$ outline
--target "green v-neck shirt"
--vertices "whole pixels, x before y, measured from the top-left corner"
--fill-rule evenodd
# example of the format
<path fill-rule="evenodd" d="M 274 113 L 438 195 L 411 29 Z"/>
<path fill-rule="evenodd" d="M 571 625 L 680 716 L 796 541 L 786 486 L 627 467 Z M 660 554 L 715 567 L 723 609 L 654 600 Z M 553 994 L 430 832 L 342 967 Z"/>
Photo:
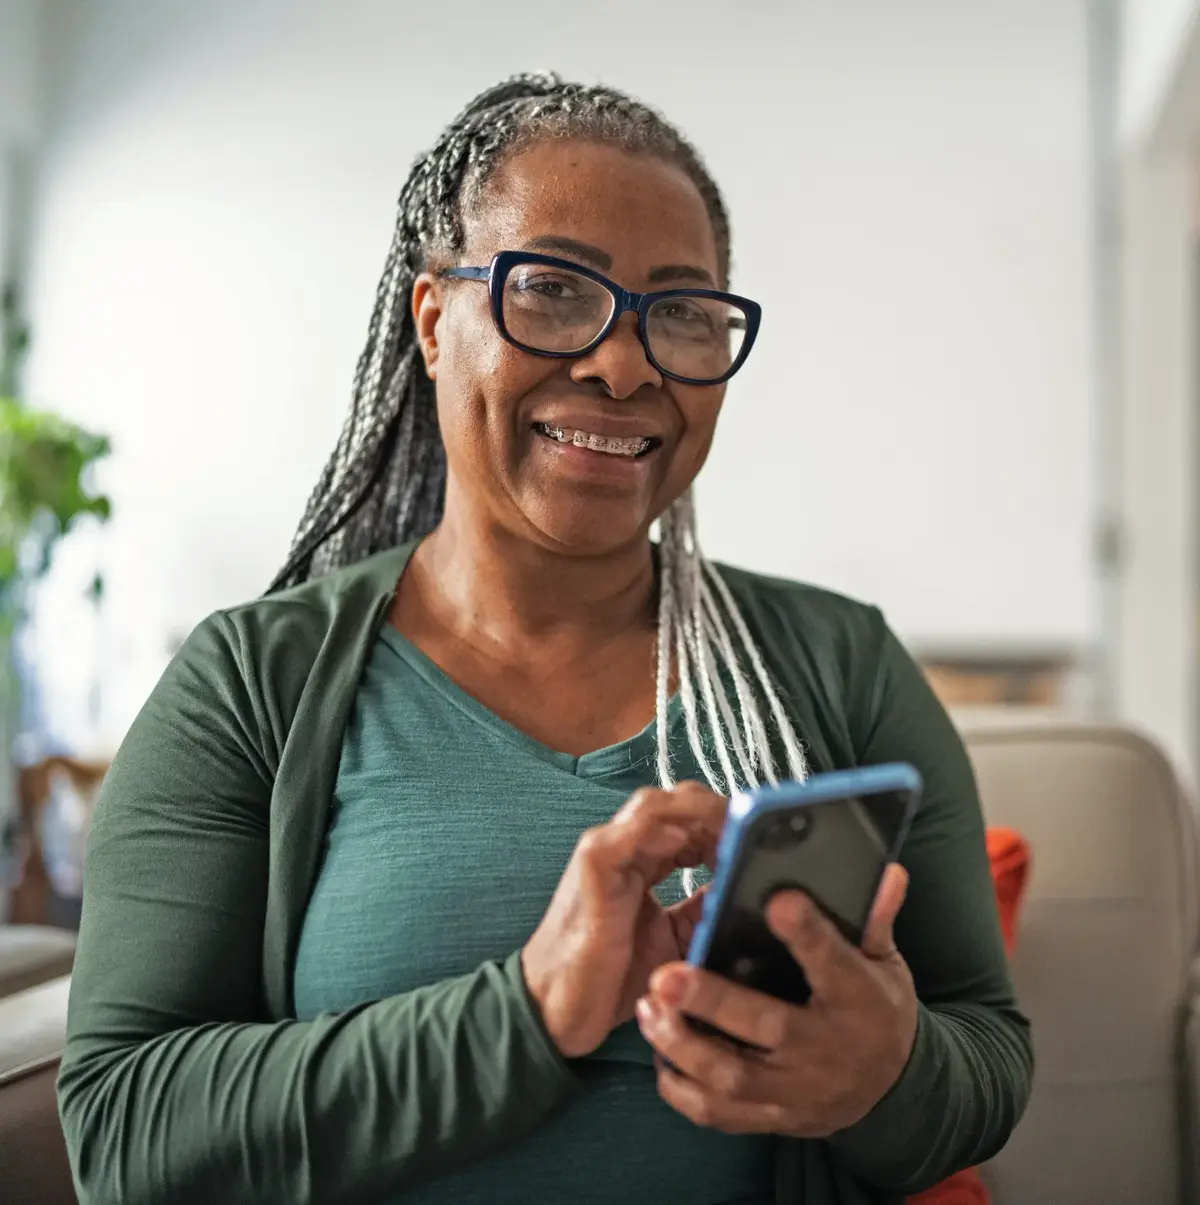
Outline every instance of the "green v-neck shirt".
<path fill-rule="evenodd" d="M 593 1059 L 565 1062 L 551 1044 L 520 975 L 519 948 L 570 850 L 569 825 L 619 803 L 626 759 L 633 777 L 645 752 L 637 741 L 565 762 L 482 714 L 464 751 L 440 727 L 393 729 L 394 759 L 379 759 L 381 798 L 410 812 L 390 826 L 362 811 L 367 841 L 393 848 L 391 881 L 376 868 L 337 885 L 338 836 L 354 757 L 354 727 L 363 720 L 392 596 L 412 550 L 407 546 L 301 586 L 210 617 L 190 636 L 137 718 L 112 765 L 93 821 L 59 1099 L 80 1202 L 131 1205 L 341 1205 L 461 1199 L 503 1166 L 521 1169 L 528 1201 L 563 1199 L 538 1180 L 536 1153 L 569 1136 L 595 1143 L 594 1127 L 573 1127 L 645 1053 L 632 1031 L 617 1032 Z M 894 1202 L 998 1151 L 1025 1107 L 1033 1064 L 1028 1027 L 1015 1002 L 1003 950 L 973 777 L 960 741 L 917 669 L 874 609 L 806 586 L 720 569 L 776 682 L 815 771 L 896 760 L 912 761 L 926 778 L 925 798 L 903 853 L 911 884 L 895 933 L 921 999 L 914 1050 L 899 1082 L 862 1121 L 820 1142 L 780 1138 L 733 1143 L 714 1133 L 671 1131 L 706 1145 L 702 1164 L 728 1176 L 728 1190 L 752 1196 L 767 1141 L 775 1205 L 874 1205 Z M 540 827 L 527 812 L 514 756 L 522 748 L 543 774 L 562 774 L 572 791 L 537 790 L 541 810 L 575 811 Z M 624 1143 L 593 1151 L 595 1181 L 638 1173 Z M 414 915 L 381 917 L 361 908 L 352 923 L 333 896 L 354 889 Z M 469 869 L 458 864 L 472 811 L 485 836 Z M 434 703 L 426 664 L 426 720 L 449 723 L 449 690 Z M 669 1201 L 671 1184 L 648 1178 L 634 1200 Z M 510 918 L 481 915 L 502 899 Z M 504 840 L 520 826 L 522 849 Z M 362 779 L 356 803 L 373 797 Z"/>
<path fill-rule="evenodd" d="M 294 995 L 297 1017 L 306 1020 L 458 977 L 519 949 L 538 924 L 581 831 L 608 820 L 634 790 L 655 780 L 656 742 L 652 727 L 627 741 L 578 757 L 553 751 L 503 721 L 465 692 L 397 631 L 386 625 L 368 662 L 346 730 L 321 869 L 303 922 L 295 967 Z M 732 1137 L 694 1126 L 658 1098 L 652 1051 L 632 1021 L 622 1026 L 590 1057 L 571 1064 L 580 1088 L 554 1116 L 528 1138 L 393 1198 L 416 1205 L 528 1205 L 534 1184 L 538 1200 L 579 1205 L 623 1205 L 627 1202 L 688 1205 L 769 1205 L 773 1198 L 773 1140 L 767 1136 Z M 680 778 L 699 778 L 699 767 L 688 757 L 681 710 L 674 706 L 671 746 Z M 665 904 L 684 898 L 675 876 L 660 893 Z"/>

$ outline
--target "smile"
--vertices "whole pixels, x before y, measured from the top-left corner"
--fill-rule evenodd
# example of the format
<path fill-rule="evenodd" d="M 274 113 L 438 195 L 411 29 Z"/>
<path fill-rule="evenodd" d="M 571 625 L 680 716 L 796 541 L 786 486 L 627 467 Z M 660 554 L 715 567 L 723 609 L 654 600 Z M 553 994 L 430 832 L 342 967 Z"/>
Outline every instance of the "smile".
<path fill-rule="evenodd" d="M 538 422 L 533 424 L 534 428 L 540 435 L 557 442 L 609 455 L 633 458 L 643 456 L 662 442 L 654 437 L 641 437 L 627 438 L 599 435 L 578 429 L 564 428 Z"/>

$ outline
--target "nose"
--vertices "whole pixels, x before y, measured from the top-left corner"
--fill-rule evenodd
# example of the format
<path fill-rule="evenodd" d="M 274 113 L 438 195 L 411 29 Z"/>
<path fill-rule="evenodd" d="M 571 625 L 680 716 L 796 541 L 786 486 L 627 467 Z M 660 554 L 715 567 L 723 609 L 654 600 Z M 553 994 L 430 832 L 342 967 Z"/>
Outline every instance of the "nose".
<path fill-rule="evenodd" d="M 627 400 L 644 386 L 662 387 L 663 377 L 649 360 L 639 335 L 637 315 L 631 312 L 622 315 L 605 339 L 589 353 L 572 363 L 571 376 L 576 383 L 599 383 L 614 400 Z"/>

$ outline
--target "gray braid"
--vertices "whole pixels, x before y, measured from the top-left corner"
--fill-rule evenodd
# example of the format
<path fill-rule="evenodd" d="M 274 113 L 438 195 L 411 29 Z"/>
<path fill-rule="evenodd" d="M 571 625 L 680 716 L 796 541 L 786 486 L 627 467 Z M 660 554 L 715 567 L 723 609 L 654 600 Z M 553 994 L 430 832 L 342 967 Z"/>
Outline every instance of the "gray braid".
<path fill-rule="evenodd" d="M 552 74 L 517 75 L 479 95 L 445 130 L 432 149 L 416 161 L 399 195 L 395 229 L 353 383 L 351 407 L 337 443 L 312 492 L 286 562 L 270 590 L 290 586 L 432 532 L 443 514 L 446 473 L 445 454 L 437 423 L 434 389 L 423 367 L 409 304 L 414 280 L 431 262 L 452 257 L 464 246 L 464 222 L 505 155 L 544 137 L 582 138 L 660 156 L 684 169 L 703 199 L 716 236 L 722 279 L 728 279 L 730 235 L 723 199 L 693 146 L 657 112 L 615 89 L 564 82 Z M 659 780 L 673 782 L 666 742 L 667 697 L 673 657 L 691 746 L 713 788 L 726 791 L 775 776 L 761 698 L 782 738 L 790 775 L 804 776 L 804 756 L 759 654 L 725 584 L 703 560 L 696 540 L 690 497 L 679 501 L 662 522 L 658 692 Z M 757 692 L 741 667 L 727 619 L 758 682 Z M 710 734 L 716 766 L 705 747 L 702 728 Z M 728 697 L 723 676 L 731 681 L 737 705 Z"/>
<path fill-rule="evenodd" d="M 696 534 L 694 508 L 690 492 L 677 501 L 662 519 L 660 539 L 660 585 L 656 707 L 657 773 L 660 784 L 669 787 L 674 781 L 669 747 L 668 696 L 672 658 L 678 680 L 690 750 L 711 788 L 721 794 L 780 780 L 772 749 L 771 729 L 778 733 L 789 779 L 802 780 L 808 775 L 804 751 L 760 652 L 721 573 L 703 557 Z M 740 734 L 726 684 L 730 683 L 744 724 Z M 696 885 L 693 871 L 686 870 L 682 878 L 689 895 Z M 705 748 L 706 732 L 715 754 L 716 767 Z M 762 714 L 762 702 L 766 703 L 771 723 Z M 753 683 L 742 663 L 749 662 Z"/>

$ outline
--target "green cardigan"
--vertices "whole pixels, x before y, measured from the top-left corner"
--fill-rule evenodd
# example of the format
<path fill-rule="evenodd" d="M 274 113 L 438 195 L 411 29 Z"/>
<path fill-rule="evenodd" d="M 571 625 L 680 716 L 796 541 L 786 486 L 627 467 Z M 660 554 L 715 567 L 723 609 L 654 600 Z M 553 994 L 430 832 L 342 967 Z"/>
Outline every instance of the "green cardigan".
<path fill-rule="evenodd" d="M 297 941 L 318 868 L 345 725 L 411 546 L 205 620 L 189 638 L 135 721 L 107 777 L 89 843 L 84 902 L 58 1099 L 82 1205 L 368 1204 L 533 1131 L 577 1086 L 572 1070 L 551 1045 L 521 979 L 518 953 L 460 978 L 307 1022 L 296 1021 L 291 994 Z M 779 1141 L 776 1180 L 779 1205 L 875 1205 L 900 1199 L 998 1151 L 1022 1112 L 1030 1086 L 1032 1055 L 1027 1023 L 1016 1007 L 1001 941 L 973 777 L 960 741 L 921 676 L 875 610 L 811 588 L 722 569 L 802 735 L 814 770 L 905 759 L 926 776 L 926 798 L 903 855 L 912 883 L 896 932 L 921 998 L 915 1047 L 903 1077 L 865 1119 L 824 1142 Z"/>

